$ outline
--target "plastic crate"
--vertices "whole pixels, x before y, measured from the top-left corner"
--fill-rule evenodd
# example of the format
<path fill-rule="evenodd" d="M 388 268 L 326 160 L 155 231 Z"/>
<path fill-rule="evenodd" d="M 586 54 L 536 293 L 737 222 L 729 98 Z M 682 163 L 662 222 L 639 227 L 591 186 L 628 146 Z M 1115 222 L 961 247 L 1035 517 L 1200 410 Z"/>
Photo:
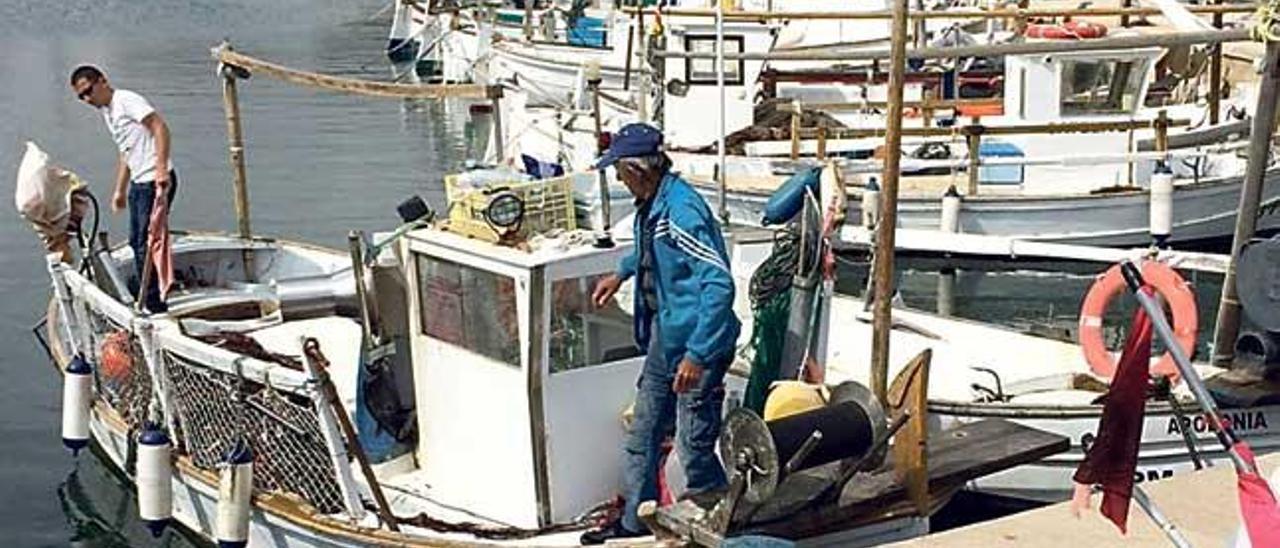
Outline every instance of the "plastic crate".
<path fill-rule="evenodd" d="M 1018 185 L 1023 184 L 1024 176 L 1024 165 L 995 165 L 979 167 L 979 184 Z M 1024 157 L 1023 151 L 1014 144 L 997 140 L 983 140 L 979 146 L 980 157 L 987 158 L 1019 158 Z"/>
<path fill-rule="evenodd" d="M 472 181 L 468 183 L 459 175 L 445 176 L 445 187 L 448 204 L 448 229 L 468 236 L 493 242 L 505 239 L 510 240 L 524 240 L 536 234 L 557 230 L 573 230 L 577 228 L 573 197 L 572 175 L 550 179 L 533 181 L 519 179 L 515 173 L 511 181 L 500 181 L 488 176 L 481 182 Z M 516 229 L 504 229 L 493 224 L 485 216 L 492 199 L 507 192 L 516 195 L 524 205 L 523 219 Z"/>

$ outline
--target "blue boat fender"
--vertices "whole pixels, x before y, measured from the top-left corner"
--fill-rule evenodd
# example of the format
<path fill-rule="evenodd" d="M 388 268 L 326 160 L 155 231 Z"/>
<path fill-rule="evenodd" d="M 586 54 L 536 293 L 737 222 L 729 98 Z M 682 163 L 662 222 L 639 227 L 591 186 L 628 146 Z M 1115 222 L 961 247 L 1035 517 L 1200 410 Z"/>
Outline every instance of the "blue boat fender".
<path fill-rule="evenodd" d="M 762 224 L 766 226 L 788 222 L 798 214 L 803 207 L 806 191 L 812 191 L 816 197 L 819 191 L 819 185 L 822 167 L 818 166 L 799 171 L 793 175 L 776 190 L 765 205 Z"/>

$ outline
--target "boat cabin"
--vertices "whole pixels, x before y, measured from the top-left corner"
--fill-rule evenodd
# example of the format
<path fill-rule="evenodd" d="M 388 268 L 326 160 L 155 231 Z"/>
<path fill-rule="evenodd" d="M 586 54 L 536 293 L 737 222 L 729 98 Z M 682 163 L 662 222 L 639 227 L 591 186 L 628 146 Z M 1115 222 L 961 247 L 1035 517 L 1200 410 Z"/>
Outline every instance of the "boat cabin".
<path fill-rule="evenodd" d="M 1143 105 L 1150 81 L 1149 74 L 1156 61 L 1163 53 L 1163 48 L 1142 48 L 1130 50 L 1065 52 L 1046 54 L 1008 56 L 1005 61 L 1004 117 L 1024 122 L 1074 121 L 1083 118 L 1132 118 Z"/>
<path fill-rule="evenodd" d="M 568 521 L 615 495 L 621 483 L 620 457 L 623 440 L 623 414 L 631 402 L 644 357 L 633 343 L 629 282 L 608 306 L 596 308 L 589 299 L 596 280 L 615 271 L 619 260 L 631 249 L 629 242 L 604 250 L 585 243 L 565 248 L 550 244 L 535 252 L 503 247 L 438 229 L 422 229 L 408 233 L 401 241 L 408 292 L 419 442 L 416 458 L 434 499 L 495 521 L 530 528 Z"/>

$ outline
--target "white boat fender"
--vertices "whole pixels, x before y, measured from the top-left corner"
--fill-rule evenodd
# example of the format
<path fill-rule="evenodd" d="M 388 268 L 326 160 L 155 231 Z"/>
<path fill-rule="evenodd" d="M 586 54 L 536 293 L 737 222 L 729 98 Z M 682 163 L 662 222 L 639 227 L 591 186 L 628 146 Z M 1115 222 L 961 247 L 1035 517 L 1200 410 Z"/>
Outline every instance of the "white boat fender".
<path fill-rule="evenodd" d="M 940 222 L 939 228 L 942 232 L 955 233 L 959 232 L 960 224 L 960 213 L 962 202 L 961 196 L 954 185 L 950 185 L 942 198 Z"/>
<path fill-rule="evenodd" d="M 66 367 L 64 376 L 62 420 L 62 439 L 64 446 L 71 450 L 74 456 L 89 443 L 89 416 L 92 394 L 92 368 L 84 358 L 77 354 Z"/>
<path fill-rule="evenodd" d="M 247 544 L 248 538 L 253 478 L 253 462 L 254 458 L 252 450 L 244 440 L 240 440 L 224 457 L 224 465 L 220 475 L 215 534 L 219 548 L 244 548 Z"/>
<path fill-rule="evenodd" d="M 137 486 L 139 515 L 151 533 L 153 537 L 160 537 L 172 516 L 172 472 L 170 454 L 170 440 L 160 425 L 148 421 L 138 437 L 137 450 L 136 482 Z"/>
<path fill-rule="evenodd" d="M 1150 180 L 1149 198 L 1149 230 L 1155 246 L 1163 246 L 1172 233 L 1172 211 L 1174 187 L 1174 181 L 1172 172 L 1163 161 L 1158 161 Z"/>
<path fill-rule="evenodd" d="M 879 217 L 879 208 L 880 204 L 879 187 L 875 176 L 869 178 L 863 189 L 861 201 L 862 225 L 867 228 L 875 228 Z"/>

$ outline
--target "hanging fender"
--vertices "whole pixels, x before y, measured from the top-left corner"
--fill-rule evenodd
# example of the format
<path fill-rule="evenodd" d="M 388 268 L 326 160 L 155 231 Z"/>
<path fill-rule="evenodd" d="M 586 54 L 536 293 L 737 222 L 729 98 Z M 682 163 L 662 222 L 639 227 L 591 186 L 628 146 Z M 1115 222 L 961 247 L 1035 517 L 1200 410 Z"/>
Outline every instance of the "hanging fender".
<path fill-rule="evenodd" d="M 1080 312 L 1079 327 L 1079 340 L 1086 359 L 1093 372 L 1106 379 L 1113 378 L 1117 368 L 1117 360 L 1107 348 L 1104 342 L 1102 319 L 1109 304 L 1126 289 L 1119 265 L 1115 265 L 1098 277 L 1085 296 Z M 1198 332 L 1198 316 L 1195 297 L 1188 284 L 1171 266 L 1154 261 L 1143 261 L 1142 276 L 1159 294 L 1172 313 L 1172 325 L 1178 344 L 1188 356 L 1192 355 Z M 1168 376 L 1173 384 L 1179 380 L 1179 373 L 1171 353 L 1167 352 L 1151 368 L 1151 374 Z"/>

